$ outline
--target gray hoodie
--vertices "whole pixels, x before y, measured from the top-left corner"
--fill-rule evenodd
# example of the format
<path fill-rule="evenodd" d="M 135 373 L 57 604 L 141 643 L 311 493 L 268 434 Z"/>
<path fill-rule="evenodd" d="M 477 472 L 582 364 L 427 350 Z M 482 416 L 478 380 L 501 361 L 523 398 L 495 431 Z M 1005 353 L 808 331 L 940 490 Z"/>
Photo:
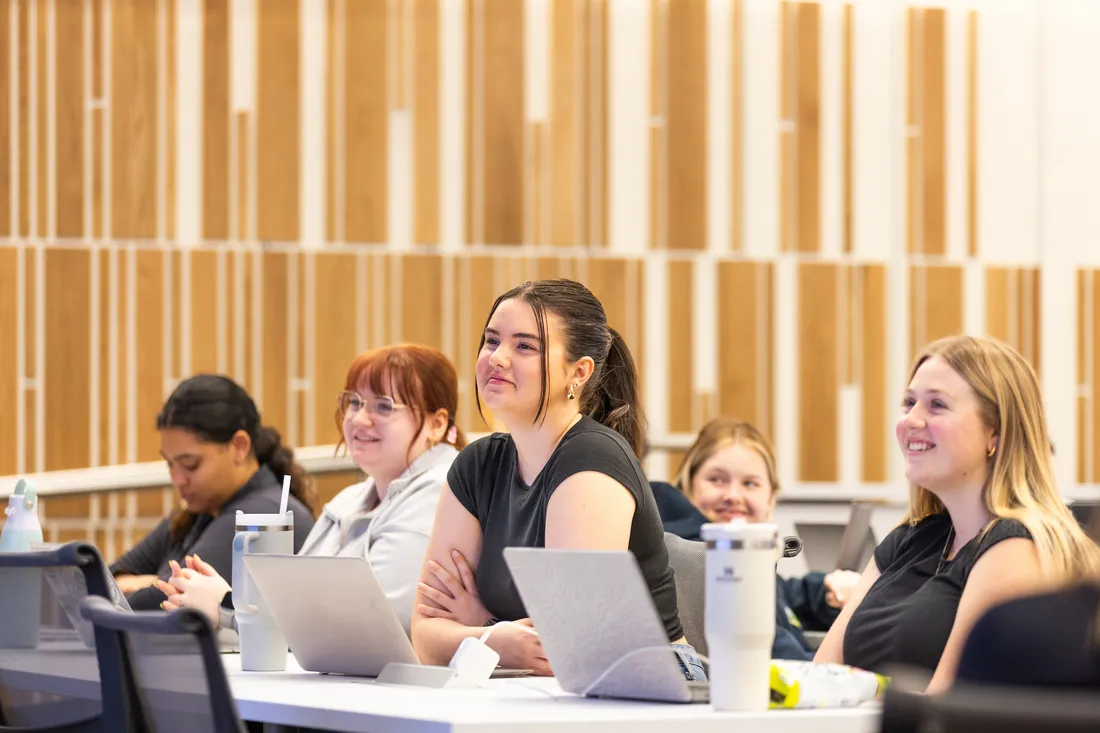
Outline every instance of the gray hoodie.
<path fill-rule="evenodd" d="M 407 470 L 391 483 L 384 499 L 376 505 L 377 493 L 373 478 L 345 488 L 325 506 L 299 552 L 303 555 L 326 556 L 359 556 L 367 559 L 407 633 L 410 629 L 411 617 L 419 576 L 431 533 L 436 506 L 449 469 L 458 452 L 451 444 L 440 444 L 420 455 Z M 222 626 L 229 627 L 229 614 L 223 610 Z"/>

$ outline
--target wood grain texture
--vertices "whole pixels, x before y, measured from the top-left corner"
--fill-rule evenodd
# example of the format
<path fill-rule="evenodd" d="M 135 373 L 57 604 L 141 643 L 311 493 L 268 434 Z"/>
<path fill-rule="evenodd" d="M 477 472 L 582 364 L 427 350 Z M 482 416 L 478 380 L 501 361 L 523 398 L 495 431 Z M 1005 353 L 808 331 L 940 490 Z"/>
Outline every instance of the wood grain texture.
<path fill-rule="evenodd" d="M 156 41 L 156 3 L 145 0 L 116 0 L 111 7 L 111 157 L 111 235 L 123 239 L 152 238 L 156 233 L 156 134 L 157 112 Z"/>
<path fill-rule="evenodd" d="M 230 20 L 228 0 L 204 0 L 203 77 L 202 95 L 203 101 L 203 192 L 203 238 L 210 240 L 229 239 L 230 200 L 229 183 L 230 68 L 229 53 L 229 32 Z"/>
<path fill-rule="evenodd" d="M 702 249 L 706 247 L 706 219 L 707 94 L 706 0 L 679 0 L 668 5 L 668 97 L 667 112 L 668 134 L 668 249 Z"/>
<path fill-rule="evenodd" d="M 161 173 L 165 189 L 164 215 L 163 230 L 167 238 L 176 239 L 176 214 L 175 210 L 176 188 L 176 118 L 177 114 L 176 97 L 177 86 L 174 82 L 177 77 L 176 18 L 176 0 L 164 0 L 164 17 L 166 39 L 164 51 L 166 88 L 162 90 L 165 99 L 164 140 L 164 169 Z"/>
<path fill-rule="evenodd" d="M 57 236 L 64 238 L 80 238 L 84 236 L 83 215 L 84 193 L 84 122 L 85 112 L 84 93 L 84 40 L 83 25 L 84 3 L 80 0 L 55 0 L 56 28 L 56 180 Z M 5 143 L 0 134 L 0 146 Z M 1 14 L 6 8 L 0 7 Z"/>
<path fill-rule="evenodd" d="M 191 374 L 218 372 L 218 349 L 217 326 L 219 319 L 229 318 L 229 313 L 218 313 L 218 302 L 215 295 L 217 288 L 217 253 L 209 250 L 197 250 L 183 253 L 184 258 L 190 258 L 191 283 L 189 299 L 191 309 L 190 320 L 190 332 Z"/>
<path fill-rule="evenodd" d="M 794 186 L 796 225 L 796 250 L 802 252 L 817 252 L 820 247 L 820 127 L 820 77 L 819 66 L 820 44 L 820 6 L 815 3 L 798 3 L 795 37 L 797 41 L 796 59 L 797 107 L 795 116 L 796 134 L 796 166 Z"/>
<path fill-rule="evenodd" d="M 90 251 L 86 249 L 51 248 L 46 256 L 44 277 L 46 294 L 45 331 L 45 362 L 42 366 L 47 387 L 45 395 L 45 414 L 52 417 L 86 412 L 91 386 L 89 378 L 90 345 L 89 341 Z M 89 425 L 87 419 L 47 419 L 45 423 L 45 470 L 59 470 L 85 467 L 88 462 Z"/>
<path fill-rule="evenodd" d="M 442 349 L 443 343 L 442 319 L 445 305 L 443 301 L 443 258 L 438 255 L 403 255 L 400 268 L 402 277 L 401 292 L 402 329 L 401 338 L 403 342 L 420 344 Z"/>
<path fill-rule="evenodd" d="M 1009 324 L 1009 310 L 1014 307 L 1016 303 L 1009 303 L 1009 287 L 1008 282 L 1010 275 L 1015 275 L 1009 269 L 1001 267 L 988 267 L 986 271 L 986 331 L 988 335 L 1009 344 L 1013 344 L 1015 340 L 1015 334 L 1010 333 Z"/>
<path fill-rule="evenodd" d="M 1100 410 L 1098 406 L 1100 402 L 1100 270 L 1090 270 L 1087 276 L 1091 278 L 1090 307 L 1089 321 L 1083 323 L 1091 323 L 1091 333 L 1088 334 L 1090 351 L 1092 356 L 1092 372 L 1089 376 L 1089 381 L 1092 391 L 1092 398 L 1089 405 L 1092 443 L 1087 447 L 1092 469 L 1091 481 L 1100 480 Z"/>
<path fill-rule="evenodd" d="M 862 479 L 867 482 L 885 481 L 887 477 L 887 451 L 892 449 L 889 439 L 892 428 L 892 403 L 887 400 L 887 385 L 902 379 L 902 375 L 887 374 L 887 315 L 888 311 L 887 288 L 887 273 L 885 265 L 864 265 L 855 269 L 853 276 L 862 279 L 861 306 L 858 313 L 860 329 L 861 357 L 858 367 L 862 406 L 863 452 Z"/>
<path fill-rule="evenodd" d="M 16 248 L 0 247 L 0 333 L 5 335 L 4 347 L 0 349 L 0 405 L 11 406 L 8 418 L 0 422 L 0 475 L 10 475 L 16 473 L 17 465 L 18 426 L 15 416 L 16 400 L 21 398 L 16 348 L 11 348 L 14 344 L 18 318 L 17 280 L 18 254 Z M 8 10 L 0 5 L 0 14 Z"/>
<path fill-rule="evenodd" d="M 365 476 L 357 470 L 318 474 L 313 477 L 314 483 L 318 496 L 318 501 L 322 504 L 332 500 L 340 491 L 354 484 L 365 480 Z"/>
<path fill-rule="evenodd" d="M 219 316 L 226 323 L 228 352 L 227 357 L 229 376 L 249 391 L 253 388 L 252 349 L 254 334 L 252 299 L 252 290 L 261 284 L 254 283 L 252 258 L 259 255 L 249 252 L 226 252 L 227 311 Z"/>
<path fill-rule="evenodd" d="M 299 0 L 264 0 L 261 12 L 257 13 L 259 50 L 257 119 L 258 177 L 256 184 L 257 202 L 258 238 L 268 241 L 296 241 L 299 235 L 299 23 Z"/>
<path fill-rule="evenodd" d="M 48 200 L 50 193 L 48 189 L 49 178 L 48 174 L 49 120 L 51 112 L 49 106 L 49 28 L 47 8 L 44 4 L 37 3 L 28 10 L 36 16 L 36 28 L 35 41 L 37 45 L 35 55 L 36 71 L 33 77 L 33 82 L 36 86 L 37 98 L 35 103 L 37 144 L 35 167 L 37 174 L 37 184 L 34 189 L 36 200 L 36 214 L 34 218 L 35 233 L 42 238 L 51 234 L 47 219 L 49 211 Z"/>
<path fill-rule="evenodd" d="M 258 406 L 266 424 L 277 426 L 285 437 L 288 424 L 288 404 L 287 387 L 290 376 L 287 361 L 287 343 L 289 326 L 287 297 L 289 280 L 288 259 L 297 255 L 265 251 L 262 256 L 263 300 L 263 331 L 256 336 L 262 339 L 263 379 L 263 389 Z"/>
<path fill-rule="evenodd" d="M 134 343 L 136 354 L 136 373 L 130 376 L 136 382 L 136 424 L 127 427 L 136 434 L 137 461 L 156 461 L 159 456 L 159 437 L 155 427 L 155 419 L 166 397 L 165 390 L 166 366 L 164 360 L 163 340 L 165 336 L 162 292 L 164 288 L 164 254 L 154 248 L 136 251 L 136 294 L 137 304 Z"/>
<path fill-rule="evenodd" d="M 670 261 L 668 271 L 668 339 L 667 370 L 669 381 L 667 392 L 668 408 L 668 429 L 672 431 L 693 431 L 702 426 L 694 424 L 692 405 L 694 391 L 693 378 L 694 354 L 693 350 L 692 317 L 693 266 L 692 262 Z"/>
<path fill-rule="evenodd" d="M 110 465 L 112 461 L 110 450 L 111 431 L 110 410 L 111 401 L 109 368 L 111 355 L 110 333 L 112 328 L 118 328 L 118 319 L 112 315 L 110 307 L 112 289 L 118 287 L 111 277 L 111 257 L 118 258 L 118 252 L 100 249 L 92 251 L 91 256 L 97 259 L 99 278 L 99 301 L 91 303 L 92 315 L 99 323 L 99 343 L 95 354 L 100 366 L 98 383 L 90 386 L 98 391 L 100 408 L 98 425 L 92 429 L 98 429 L 100 437 L 100 446 L 99 455 L 95 458 L 99 465 Z"/>
<path fill-rule="evenodd" d="M 550 203 L 550 243 L 556 246 L 570 246 L 580 242 L 579 188 L 582 159 L 580 152 L 583 130 L 581 125 L 583 105 L 577 84 L 581 71 L 579 49 L 583 39 L 578 37 L 578 13 L 584 6 L 575 2 L 550 2 L 550 46 L 553 61 L 550 66 L 549 147 L 549 154 L 545 164 L 549 167 Z"/>
<path fill-rule="evenodd" d="M 456 365 L 460 382 L 460 394 L 459 423 L 466 432 L 484 431 L 497 424 L 488 408 L 483 408 L 484 421 L 479 415 L 475 398 L 475 369 L 481 335 L 488 319 L 493 302 L 504 290 L 499 289 L 494 277 L 493 258 L 476 256 L 464 259 L 460 269 L 464 283 L 460 283 L 459 293 L 464 293 L 469 320 L 468 342 L 465 348 L 458 351 L 464 356 Z"/>
<path fill-rule="evenodd" d="M 350 242 L 380 243 L 387 241 L 387 162 L 389 142 L 387 95 L 388 68 L 387 3 L 346 0 L 345 36 L 346 60 L 344 75 L 346 156 L 344 161 L 334 161 L 334 165 L 343 165 L 345 173 L 346 240 Z"/>
<path fill-rule="evenodd" d="M 962 268 L 954 266 L 912 266 L 910 272 L 911 307 L 915 323 L 924 323 L 921 333 L 912 328 L 911 354 L 915 355 L 932 342 L 941 338 L 961 333 L 963 329 L 963 311 L 964 297 Z M 918 298 L 918 290 L 924 294 Z"/>
<path fill-rule="evenodd" d="M 17 65 L 18 101 L 17 126 L 20 136 L 20 144 L 18 148 L 18 167 L 19 173 L 17 182 L 19 203 L 15 228 L 17 234 L 30 235 L 30 169 L 32 158 L 32 151 L 28 134 L 30 127 L 30 88 L 33 82 L 30 75 L 29 28 L 29 7 L 19 3 L 17 19 L 17 31 L 19 38 Z"/>
<path fill-rule="evenodd" d="M 716 304 L 720 350 L 718 362 L 718 407 L 721 415 L 751 422 L 761 430 L 767 430 L 772 395 L 770 372 L 773 364 L 771 352 L 772 339 L 768 329 L 771 308 L 770 295 L 771 264 L 727 260 L 718 265 L 718 300 Z"/>
<path fill-rule="evenodd" d="M 835 481 L 838 477 L 838 441 L 837 437 L 839 376 L 838 369 L 838 266 L 830 264 L 800 264 L 798 268 L 799 306 L 798 332 L 799 376 L 799 469 L 798 481 Z"/>
<path fill-rule="evenodd" d="M 484 6 L 483 52 L 485 61 L 483 84 L 483 110 L 484 138 L 482 142 L 484 157 L 484 242 L 490 244 L 519 244 L 523 238 L 523 198 L 524 194 L 523 157 L 523 138 L 524 60 L 523 41 L 524 4 L 513 0 L 481 0 Z"/>
<path fill-rule="evenodd" d="M 315 308 L 314 341 L 316 370 L 313 381 L 316 411 L 313 416 L 316 438 L 319 443 L 337 443 L 342 438 L 334 423 L 338 395 L 344 388 L 347 371 L 357 353 L 355 337 L 357 313 L 349 304 L 355 283 L 356 255 L 339 253 L 317 253 L 314 266 L 316 301 Z"/>
<path fill-rule="evenodd" d="M 24 376 L 33 378 L 44 372 L 44 364 L 40 372 L 37 355 L 38 333 L 38 319 L 35 306 L 37 289 L 37 273 L 43 265 L 44 251 L 40 250 L 36 252 L 28 252 L 25 258 L 25 286 L 24 295 L 25 351 Z M 25 459 L 28 470 L 45 470 L 44 466 L 36 465 L 37 421 L 40 417 L 36 408 L 36 396 L 33 390 L 27 389 L 22 394 L 25 406 Z"/>
<path fill-rule="evenodd" d="M 440 17 L 439 0 L 415 0 L 412 5 L 414 22 L 413 71 L 413 178 L 415 187 L 413 233 L 414 242 L 421 244 L 437 244 L 440 240 L 440 86 L 439 71 Z"/>
<path fill-rule="evenodd" d="M 921 89 L 922 104 L 920 128 L 921 132 L 922 199 L 923 221 L 922 227 L 923 241 L 919 251 L 928 254 L 944 254 L 946 245 L 946 75 L 946 11 L 942 8 L 924 8 Z"/>
<path fill-rule="evenodd" d="M 12 177 L 12 162 L 7 151 L 11 150 L 12 136 L 17 133 L 11 124 L 11 114 L 12 108 L 10 90 L 6 88 L 11 76 L 10 53 L 0 53 L 0 79 L 4 80 L 5 88 L 0 93 L 0 150 L 5 151 L 3 163 L 0 163 L 0 237 L 14 237 L 16 233 L 13 227 L 12 211 L 9 205 L 12 188 L 19 184 Z M 7 49 L 11 31 L 11 12 L 13 0 L 0 0 L 0 37 Z M 4 404 L 13 404 L 11 401 Z"/>

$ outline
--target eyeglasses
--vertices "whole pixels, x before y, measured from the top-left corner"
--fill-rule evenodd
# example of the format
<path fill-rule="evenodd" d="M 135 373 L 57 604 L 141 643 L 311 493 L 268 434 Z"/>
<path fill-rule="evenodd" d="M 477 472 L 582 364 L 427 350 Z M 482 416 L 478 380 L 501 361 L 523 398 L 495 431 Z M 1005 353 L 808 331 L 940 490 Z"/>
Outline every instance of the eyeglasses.
<path fill-rule="evenodd" d="M 371 415 L 381 420 L 389 420 L 398 409 L 406 409 L 408 405 L 397 403 L 389 395 L 383 395 L 376 397 L 369 401 L 365 399 L 355 391 L 344 391 L 339 395 L 338 402 L 340 414 L 345 418 L 356 414 L 363 409 L 367 409 Z"/>

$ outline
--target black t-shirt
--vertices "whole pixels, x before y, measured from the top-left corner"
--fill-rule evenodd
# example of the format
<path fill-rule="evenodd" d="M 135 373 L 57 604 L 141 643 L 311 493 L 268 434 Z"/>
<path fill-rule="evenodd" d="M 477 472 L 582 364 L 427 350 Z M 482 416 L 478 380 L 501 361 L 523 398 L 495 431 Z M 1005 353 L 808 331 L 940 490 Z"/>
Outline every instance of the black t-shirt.
<path fill-rule="evenodd" d="M 448 484 L 455 497 L 479 522 L 483 533 L 482 548 L 476 575 L 477 590 L 487 610 L 502 621 L 528 617 L 502 554 L 505 547 L 544 547 L 547 507 L 554 490 L 569 477 L 580 472 L 599 472 L 621 483 L 635 499 L 636 507 L 631 526 L 628 549 L 635 554 L 671 642 L 684 636 L 677 612 L 675 583 L 664 542 L 662 526 L 653 494 L 636 457 L 620 434 L 584 416 L 564 436 L 531 486 L 525 485 L 520 476 L 515 445 L 509 434 L 495 433 L 474 442 L 459 454 L 449 470 Z"/>
<path fill-rule="evenodd" d="M 844 664 L 881 672 L 885 665 L 904 664 L 934 670 L 938 664 L 952 629 L 961 596 L 971 570 L 983 554 L 1000 541 L 1017 537 L 1030 538 L 1030 532 L 1016 520 L 1000 519 L 965 545 L 951 561 L 944 560 L 938 576 L 937 569 L 943 556 L 952 524 L 947 514 L 926 517 L 914 526 L 902 525 L 887 535 L 874 551 L 874 560 L 881 573 L 849 620 L 843 644 Z"/>

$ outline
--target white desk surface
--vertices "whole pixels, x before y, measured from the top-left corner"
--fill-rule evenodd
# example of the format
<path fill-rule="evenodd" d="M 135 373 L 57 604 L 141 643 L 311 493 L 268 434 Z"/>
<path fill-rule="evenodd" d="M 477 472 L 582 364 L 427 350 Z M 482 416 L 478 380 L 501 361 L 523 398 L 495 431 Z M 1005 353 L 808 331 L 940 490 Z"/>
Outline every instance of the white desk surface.
<path fill-rule="evenodd" d="M 523 730 L 527 733 L 560 733 L 565 730 L 605 733 L 668 733 L 672 728 L 689 726 L 692 733 L 727 732 L 735 729 L 740 733 L 873 733 L 879 729 L 879 706 L 829 710 L 766 711 L 759 713 L 719 713 L 702 704 L 668 704 L 584 698 L 564 693 L 552 678 L 491 679 L 483 688 L 434 690 L 378 684 L 371 679 L 322 675 L 302 671 L 291 655 L 286 671 L 273 673 L 241 672 L 239 655 L 225 653 L 222 657 L 241 718 L 276 725 L 316 727 L 337 731 L 368 731 L 372 733 L 463 733 Z M 45 665 L 39 656 L 32 669 L 17 664 L 9 655 L 5 669 L 0 671 L 0 684 L 81 697 L 98 697 L 94 668 L 84 663 L 92 652 L 58 650 Z"/>

